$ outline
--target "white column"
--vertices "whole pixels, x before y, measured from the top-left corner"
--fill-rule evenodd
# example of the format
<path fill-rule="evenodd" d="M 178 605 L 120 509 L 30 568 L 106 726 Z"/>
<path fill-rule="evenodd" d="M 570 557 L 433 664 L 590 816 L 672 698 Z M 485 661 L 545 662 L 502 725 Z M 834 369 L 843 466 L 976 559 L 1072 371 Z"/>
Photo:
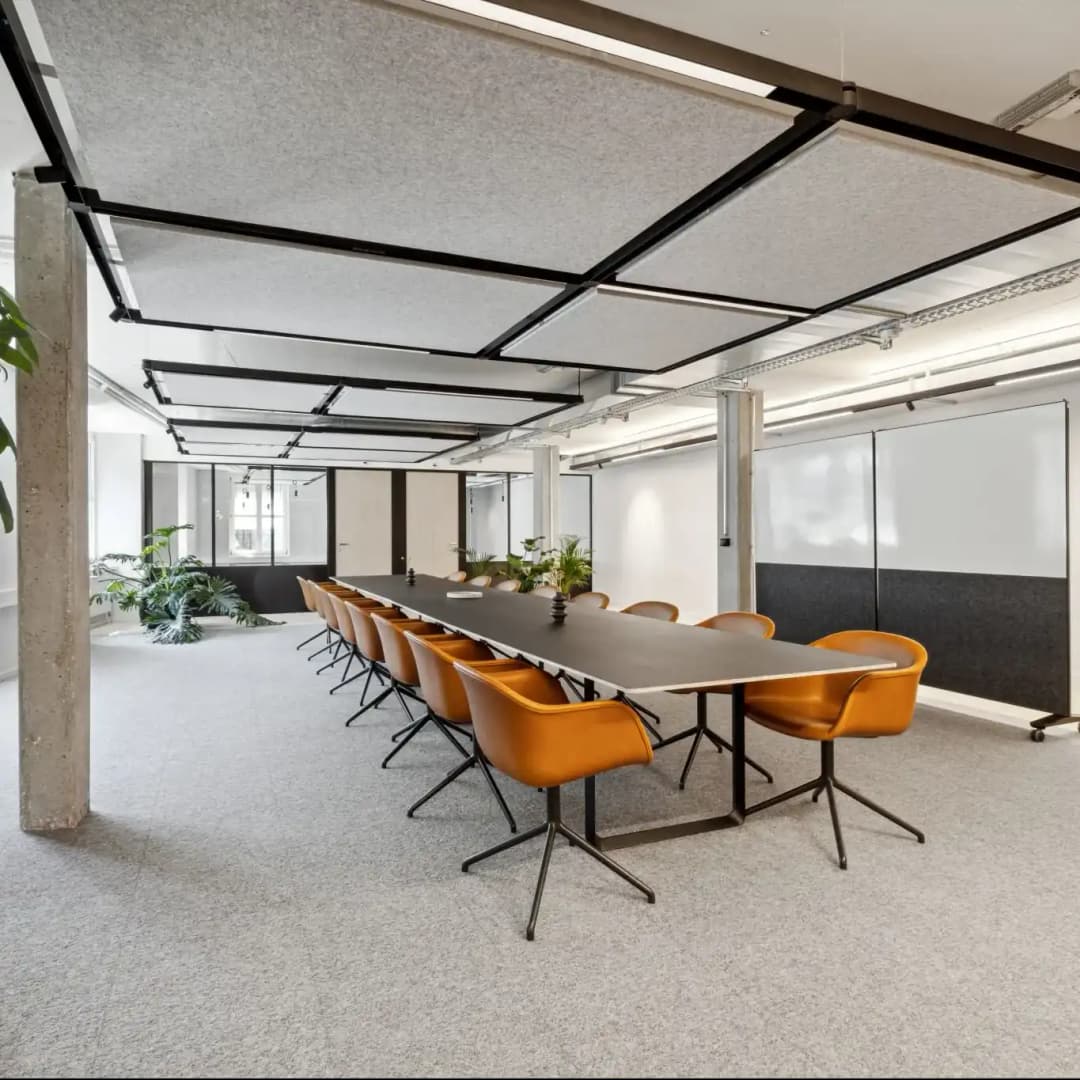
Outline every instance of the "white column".
<path fill-rule="evenodd" d="M 761 393 L 721 392 L 717 396 L 717 480 L 718 484 L 717 513 L 717 610 L 753 610 L 755 606 L 753 560 L 753 489 L 752 460 L 761 412 Z"/>
<path fill-rule="evenodd" d="M 18 550 L 20 826 L 26 831 L 46 831 L 76 827 L 89 810 L 89 636 L 86 257 L 85 246 L 59 185 L 41 185 L 28 175 L 15 177 L 15 295 L 35 334 L 41 364 L 34 376 L 17 378 L 17 496 Z"/>
<path fill-rule="evenodd" d="M 553 445 L 533 449 L 533 535 L 544 537 L 543 546 L 550 548 L 557 546 L 559 539 L 559 479 L 560 457 L 558 448 Z"/>

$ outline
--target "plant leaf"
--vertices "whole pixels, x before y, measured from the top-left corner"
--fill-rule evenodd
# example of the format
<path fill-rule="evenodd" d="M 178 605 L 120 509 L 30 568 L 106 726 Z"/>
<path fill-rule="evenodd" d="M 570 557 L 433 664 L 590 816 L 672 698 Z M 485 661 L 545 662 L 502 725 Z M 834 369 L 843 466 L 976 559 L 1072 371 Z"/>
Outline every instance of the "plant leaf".
<path fill-rule="evenodd" d="M 0 344 L 0 361 L 3 361 L 27 374 L 33 374 L 35 367 L 35 360 L 27 355 L 24 350 L 4 344 Z"/>
<path fill-rule="evenodd" d="M 14 527 L 14 518 L 12 508 L 9 501 L 2 483 L 0 483 L 0 524 L 2 524 L 4 533 L 11 533 Z"/>
<path fill-rule="evenodd" d="M 9 448 L 15 456 L 16 448 L 14 440 L 9 430 L 2 419 L 0 417 L 0 453 Z"/>

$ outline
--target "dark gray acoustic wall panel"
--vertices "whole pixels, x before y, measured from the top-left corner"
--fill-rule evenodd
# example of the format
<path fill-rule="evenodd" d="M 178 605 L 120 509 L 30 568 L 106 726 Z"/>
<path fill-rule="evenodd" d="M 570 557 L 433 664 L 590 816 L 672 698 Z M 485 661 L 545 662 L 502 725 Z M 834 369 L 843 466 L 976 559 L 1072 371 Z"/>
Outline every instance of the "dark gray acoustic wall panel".
<path fill-rule="evenodd" d="M 929 661 L 923 680 L 926 685 L 1052 713 L 1069 713 L 1069 638 L 1068 579 L 1010 575 L 892 570 L 879 571 L 879 613 L 881 629 L 914 637 L 928 649 Z"/>
<path fill-rule="evenodd" d="M 875 574 L 872 568 L 768 563 L 758 562 L 756 568 L 757 610 L 774 620 L 777 639 L 805 644 L 842 629 L 875 629 Z"/>

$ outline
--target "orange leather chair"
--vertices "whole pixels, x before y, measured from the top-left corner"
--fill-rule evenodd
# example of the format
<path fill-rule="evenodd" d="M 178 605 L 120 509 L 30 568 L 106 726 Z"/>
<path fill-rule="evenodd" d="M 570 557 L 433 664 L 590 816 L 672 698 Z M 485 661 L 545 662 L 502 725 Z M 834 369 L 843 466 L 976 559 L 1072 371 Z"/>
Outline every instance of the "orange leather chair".
<path fill-rule="evenodd" d="M 662 601 L 648 600 L 634 603 L 622 609 L 620 613 L 670 622 L 678 621 L 679 610 L 676 605 Z"/>
<path fill-rule="evenodd" d="M 546 833 L 546 843 L 525 937 L 532 941 L 556 835 L 561 835 L 645 894 L 649 903 L 655 903 L 655 894 L 649 887 L 566 825 L 561 819 L 561 785 L 627 765 L 648 764 L 652 759 L 651 745 L 635 713 L 625 705 L 611 700 L 568 704 L 557 679 L 535 668 L 492 675 L 461 661 L 455 665 L 465 687 L 476 742 L 489 762 L 498 770 L 524 784 L 547 789 L 546 822 L 463 861 L 463 872 L 479 861 Z"/>
<path fill-rule="evenodd" d="M 445 576 L 447 581 L 459 583 L 466 581 L 466 571 L 456 571 Z"/>
<path fill-rule="evenodd" d="M 520 590 L 521 584 L 520 580 L 511 578 L 503 581 L 497 584 L 494 588 L 499 591 L 516 592 Z"/>
<path fill-rule="evenodd" d="M 348 653 L 348 662 L 338 683 L 328 691 L 333 695 L 337 690 L 361 677 L 366 673 L 368 665 L 359 651 L 352 621 L 348 611 L 349 607 L 374 608 L 382 606 L 379 601 L 363 597 L 354 592 L 349 595 L 332 593 L 328 596 L 338 631 Z M 349 672 L 355 659 L 360 661 L 361 671 L 349 678 Z"/>
<path fill-rule="evenodd" d="M 696 725 L 664 739 L 654 745 L 654 751 L 693 736 L 693 741 L 679 780 L 680 791 L 684 788 L 702 738 L 707 738 L 721 753 L 723 749 L 733 750 L 731 744 L 708 726 L 707 713 L 707 694 L 731 694 L 731 685 L 716 685 L 699 690 L 673 691 L 682 694 L 693 693 L 697 695 L 697 708 Z M 695 624 L 699 628 L 725 631 L 763 638 L 772 638 L 775 632 L 775 624 L 767 616 L 753 612 L 731 611 L 715 615 Z M 746 764 L 758 771 L 770 783 L 774 782 L 771 774 L 747 755 Z"/>
<path fill-rule="evenodd" d="M 344 658 L 343 650 L 345 645 L 338 626 L 336 614 L 331 603 L 331 596 L 350 597 L 357 595 L 355 591 L 331 582 L 312 583 L 312 596 L 316 610 L 324 620 L 329 638 L 329 644 L 307 658 L 310 660 L 333 647 L 331 662 L 318 669 L 317 674 L 336 664 L 339 660 Z"/>
<path fill-rule="evenodd" d="M 422 730 L 432 723 L 462 756 L 468 758 L 469 754 L 445 725 L 434 716 L 419 693 L 420 678 L 412 651 L 404 635 L 407 630 L 418 636 L 431 636 L 439 643 L 461 640 L 462 635 L 447 633 L 439 625 L 421 620 L 403 619 L 389 619 L 374 613 L 372 618 L 382 646 L 386 667 L 391 679 L 389 690 L 394 693 L 410 722 L 393 737 L 396 742 L 399 737 L 401 741 L 390 751 L 381 763 L 383 768 Z M 425 706 L 425 713 L 418 719 L 413 717 L 406 703 L 407 696 Z"/>
<path fill-rule="evenodd" d="M 667 622 L 677 622 L 680 611 L 676 605 L 663 601 L 648 600 L 635 603 L 621 609 L 620 613 Z M 616 696 L 616 700 L 622 701 L 630 705 L 638 715 L 649 732 L 658 742 L 654 745 L 654 749 L 661 739 L 659 732 L 649 721 L 648 717 L 657 724 L 661 723 L 660 717 L 653 711 L 640 703 L 629 698 L 620 691 Z"/>
<path fill-rule="evenodd" d="M 384 618 L 405 620 L 406 616 L 393 607 L 371 607 L 349 606 L 348 613 L 353 625 L 354 635 L 359 653 L 368 663 L 367 679 L 361 692 L 359 709 L 345 721 L 345 727 L 350 726 L 360 716 L 372 708 L 377 708 L 394 690 L 385 666 L 385 659 L 378 631 L 372 620 L 373 615 L 378 614 Z M 365 701 L 373 678 L 388 684 L 371 702 Z"/>
<path fill-rule="evenodd" d="M 443 640 L 441 636 L 420 636 L 405 630 L 405 636 L 412 651 L 420 682 L 420 687 L 428 708 L 437 722 L 466 729 L 473 723 L 464 687 L 454 666 L 455 662 L 467 663 L 476 669 L 496 677 L 532 667 L 524 661 L 496 657 L 485 644 L 463 636 L 453 640 Z M 406 815 L 412 817 L 415 811 L 473 766 L 479 766 L 509 825 L 511 833 L 517 831 L 516 823 L 481 751 L 474 741 L 473 753 L 410 807 Z"/>
<path fill-rule="evenodd" d="M 572 602 L 587 607 L 596 607 L 602 609 L 607 609 L 610 602 L 610 597 L 605 593 L 593 591 L 578 594 L 572 598 Z"/>
<path fill-rule="evenodd" d="M 303 577 L 297 576 L 296 580 L 300 588 L 304 605 L 306 610 L 318 614 L 313 593 L 314 586 Z M 317 632 L 296 646 L 297 651 L 326 634 L 328 644 L 329 642 L 329 632 L 324 623 Z"/>
<path fill-rule="evenodd" d="M 490 586 L 492 579 L 490 575 L 478 575 L 468 580 L 467 584 L 483 587 Z"/>
<path fill-rule="evenodd" d="M 833 790 L 841 792 L 925 842 L 925 834 L 838 780 L 834 773 L 834 745 L 837 738 L 899 735 L 908 728 L 913 715 L 918 684 L 927 661 L 926 648 L 908 637 L 876 631 L 846 631 L 825 636 L 812 645 L 894 661 L 895 669 L 796 678 L 748 684 L 745 693 L 745 713 L 756 722 L 782 734 L 821 743 L 821 773 L 817 778 L 747 809 L 748 815 L 812 790 L 815 803 L 823 790 L 827 795 L 841 869 L 846 869 L 847 859 Z"/>

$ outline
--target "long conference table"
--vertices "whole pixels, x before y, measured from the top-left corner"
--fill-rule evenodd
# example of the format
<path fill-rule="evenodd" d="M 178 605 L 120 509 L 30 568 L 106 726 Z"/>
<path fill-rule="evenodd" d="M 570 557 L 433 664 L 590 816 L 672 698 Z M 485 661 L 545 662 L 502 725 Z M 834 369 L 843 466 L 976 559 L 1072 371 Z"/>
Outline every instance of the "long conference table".
<path fill-rule="evenodd" d="M 493 589 L 480 589 L 479 599 L 450 598 L 446 593 L 470 588 L 420 573 L 410 586 L 405 575 L 334 577 L 335 581 L 365 596 L 486 643 L 501 652 L 537 663 L 553 673 L 564 672 L 583 681 L 585 699 L 595 698 L 597 682 L 628 695 L 665 691 L 693 691 L 721 684 L 731 684 L 732 746 L 732 806 L 726 813 L 603 835 L 597 830 L 597 786 L 595 777 L 585 779 L 585 835 L 597 847 L 612 849 L 742 825 L 746 811 L 744 686 L 748 683 L 792 677 L 888 669 L 896 665 L 883 659 L 626 615 L 614 611 L 568 605 L 564 623 L 552 621 L 548 599 Z"/>

